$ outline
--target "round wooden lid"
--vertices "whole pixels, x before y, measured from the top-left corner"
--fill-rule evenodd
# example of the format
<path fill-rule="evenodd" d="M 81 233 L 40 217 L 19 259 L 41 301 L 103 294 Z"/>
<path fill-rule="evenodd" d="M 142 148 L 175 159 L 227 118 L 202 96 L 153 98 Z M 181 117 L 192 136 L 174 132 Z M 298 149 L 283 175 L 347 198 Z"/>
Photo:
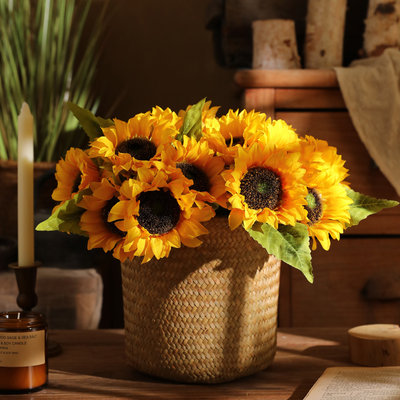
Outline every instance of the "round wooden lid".
<path fill-rule="evenodd" d="M 400 326 L 392 324 L 373 324 L 369 325 L 364 325 L 355 327 L 348 330 L 349 349 L 351 361 L 356 364 L 368 366 L 391 366 L 400 365 Z"/>
<path fill-rule="evenodd" d="M 372 340 L 395 339 L 400 339 L 400 326 L 393 324 L 373 324 L 369 325 L 363 325 L 352 328 L 348 331 L 349 335 L 359 338 L 367 340 Z"/>

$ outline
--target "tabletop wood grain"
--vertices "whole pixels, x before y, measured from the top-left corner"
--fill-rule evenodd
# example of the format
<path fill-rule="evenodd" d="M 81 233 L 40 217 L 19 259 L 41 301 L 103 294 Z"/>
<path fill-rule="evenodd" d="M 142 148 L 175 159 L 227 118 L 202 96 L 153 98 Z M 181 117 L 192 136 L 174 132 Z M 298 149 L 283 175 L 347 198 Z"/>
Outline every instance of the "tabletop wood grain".
<path fill-rule="evenodd" d="M 229 383 L 210 385 L 194 385 L 169 382 L 140 374 L 126 364 L 124 353 L 124 330 L 65 331 L 50 331 L 50 338 L 60 343 L 63 349 L 62 354 L 49 360 L 49 383 L 47 388 L 33 394 L 6 396 L 10 399 L 55 399 L 59 400 L 88 399 L 237 399 L 265 400 L 302 399 L 326 367 L 332 366 L 350 365 L 345 328 L 281 328 L 278 334 L 278 348 L 274 362 L 269 368 L 252 376 L 240 379 Z"/>

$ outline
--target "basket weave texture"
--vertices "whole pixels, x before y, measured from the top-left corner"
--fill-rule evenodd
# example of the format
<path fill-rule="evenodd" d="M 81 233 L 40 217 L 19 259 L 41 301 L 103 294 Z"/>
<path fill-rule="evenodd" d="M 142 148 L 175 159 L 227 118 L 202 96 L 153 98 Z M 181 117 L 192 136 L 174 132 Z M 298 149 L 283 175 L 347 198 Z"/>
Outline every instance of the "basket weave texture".
<path fill-rule="evenodd" d="M 215 383 L 229 381 L 264 369 L 271 364 L 276 350 L 277 307 L 279 288 L 280 261 L 270 255 L 241 228 L 231 232 L 225 218 L 214 218 L 207 226 L 210 233 L 203 237 L 204 243 L 197 249 L 186 248 L 173 249 L 168 258 L 141 264 L 140 258 L 122 263 L 126 352 L 129 364 L 137 370 L 151 375 L 182 382 Z"/>

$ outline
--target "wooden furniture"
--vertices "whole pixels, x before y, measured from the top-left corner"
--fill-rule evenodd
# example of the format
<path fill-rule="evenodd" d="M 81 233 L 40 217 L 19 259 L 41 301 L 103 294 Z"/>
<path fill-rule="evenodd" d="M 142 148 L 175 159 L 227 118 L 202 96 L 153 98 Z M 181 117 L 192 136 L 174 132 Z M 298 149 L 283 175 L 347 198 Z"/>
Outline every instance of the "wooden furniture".
<path fill-rule="evenodd" d="M 351 326 L 369 323 L 394 323 L 400 319 L 400 207 L 396 207 L 381 212 L 361 222 L 359 226 L 347 230 L 339 242 L 333 240 L 330 251 L 326 252 L 319 247 L 313 254 L 314 284 L 309 284 L 297 270 L 283 264 L 281 280 L 279 320 L 280 326 Z M 292 125 L 300 135 L 308 134 L 327 141 L 330 145 L 335 146 L 346 161 L 345 165 L 350 171 L 349 181 L 355 190 L 374 197 L 400 200 L 394 189 L 373 162 L 354 128 L 340 92 L 334 70 L 241 70 L 235 74 L 236 83 L 242 87 L 244 92 L 244 105 L 248 110 L 253 109 L 264 112 L 275 119 L 282 119 Z"/>
<path fill-rule="evenodd" d="M 63 348 L 63 354 L 49 359 L 49 386 L 38 393 L 11 396 L 15 400 L 34 399 L 111 399 L 236 399 L 291 400 L 302 399 L 327 366 L 349 365 L 346 341 L 346 329 L 342 328 L 295 329 L 288 328 L 278 331 L 278 350 L 272 366 L 258 374 L 225 384 L 207 385 L 189 385 L 160 380 L 137 373 L 126 364 L 124 352 L 124 336 L 122 330 L 108 330 L 78 331 L 72 330 L 50 331 L 50 338 L 60 343 Z"/>

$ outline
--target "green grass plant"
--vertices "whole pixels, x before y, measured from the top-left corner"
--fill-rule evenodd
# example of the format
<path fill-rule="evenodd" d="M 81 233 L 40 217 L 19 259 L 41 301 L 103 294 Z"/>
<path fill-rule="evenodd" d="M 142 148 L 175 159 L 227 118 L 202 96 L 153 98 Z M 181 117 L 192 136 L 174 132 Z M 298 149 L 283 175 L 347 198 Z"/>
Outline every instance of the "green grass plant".
<path fill-rule="evenodd" d="M 99 57 L 99 40 L 104 25 L 105 7 L 100 11 L 100 15 L 96 16 L 96 26 L 88 29 L 89 10 L 92 5 L 92 0 L 0 0 L 0 160 L 17 160 L 17 120 L 23 100 L 28 103 L 35 119 L 35 161 L 56 161 L 70 146 L 79 146 L 84 135 L 79 135 L 78 122 L 69 111 L 66 102 L 72 102 L 95 113 L 99 102 L 94 96 L 92 90 L 96 67 Z"/>

